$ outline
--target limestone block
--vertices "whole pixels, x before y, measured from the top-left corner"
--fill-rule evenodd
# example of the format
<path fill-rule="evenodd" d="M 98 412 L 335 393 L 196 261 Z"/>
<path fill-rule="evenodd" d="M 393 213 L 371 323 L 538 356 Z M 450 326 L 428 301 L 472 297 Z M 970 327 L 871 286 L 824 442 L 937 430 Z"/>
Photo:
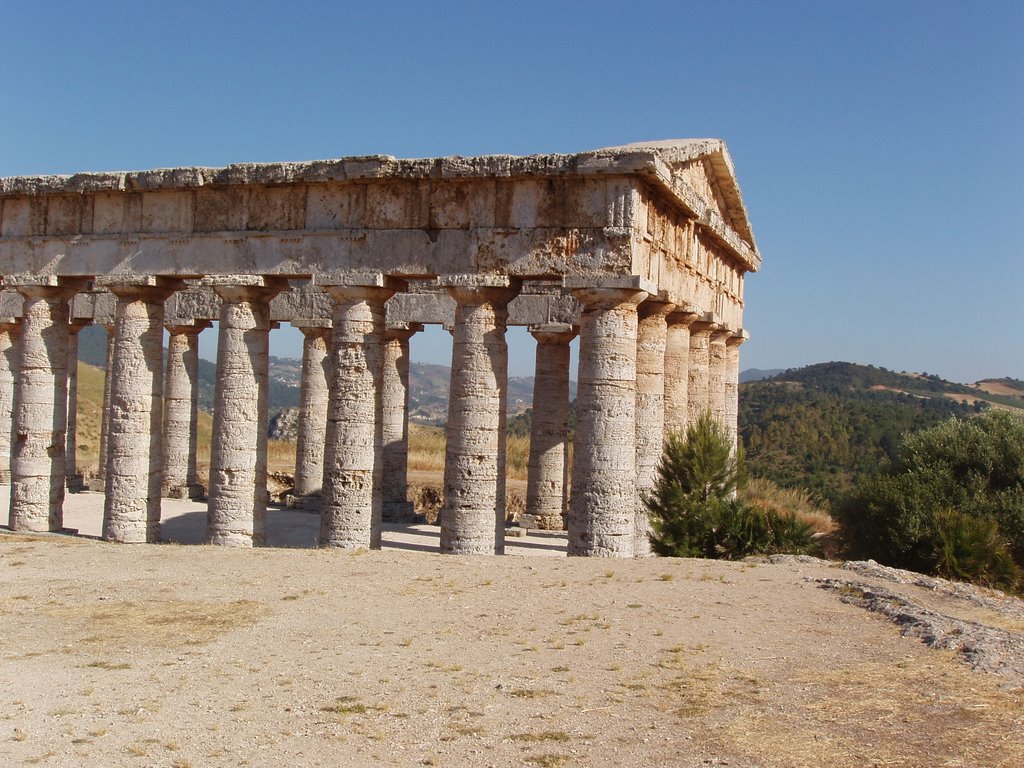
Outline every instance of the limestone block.
<path fill-rule="evenodd" d="M 327 328 L 304 328 L 303 358 L 300 386 L 300 403 L 296 446 L 295 495 L 302 497 L 320 493 L 323 476 L 323 456 L 326 437 L 327 409 L 329 394 L 328 386 L 330 369 L 329 353 L 331 333 Z"/>

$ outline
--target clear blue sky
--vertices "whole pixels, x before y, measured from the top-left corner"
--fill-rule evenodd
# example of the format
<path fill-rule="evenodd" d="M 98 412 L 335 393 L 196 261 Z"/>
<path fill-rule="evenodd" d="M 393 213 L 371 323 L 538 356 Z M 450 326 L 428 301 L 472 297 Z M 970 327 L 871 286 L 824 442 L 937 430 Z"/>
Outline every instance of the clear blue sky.
<path fill-rule="evenodd" d="M 743 367 L 777 368 L 840 359 L 932 373 L 962 381 L 1024 372 L 1024 2 L 645 2 L 514 3 L 264 2 L 0 2 L 0 41 L 5 71 L 0 107 L 0 176 L 324 158 L 369 153 L 414 157 L 454 154 L 569 152 L 648 139 L 712 136 L 729 144 L 764 261 L 763 272 L 748 276 L 746 322 L 753 339 L 743 347 Z M 416 358 L 444 362 L 445 333 L 433 333 L 413 345 Z M 512 373 L 530 375 L 533 352 L 522 334 L 512 337 Z M 275 332 L 275 354 L 295 353 L 296 335 Z"/>

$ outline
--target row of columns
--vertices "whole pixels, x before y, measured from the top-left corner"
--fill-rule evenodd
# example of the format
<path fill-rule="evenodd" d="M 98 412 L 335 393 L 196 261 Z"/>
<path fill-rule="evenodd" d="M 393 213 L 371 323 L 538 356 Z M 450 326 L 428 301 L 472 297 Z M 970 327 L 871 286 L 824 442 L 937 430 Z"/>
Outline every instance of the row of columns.
<path fill-rule="evenodd" d="M 628 556 L 646 553 L 646 517 L 639 499 L 653 484 L 665 429 L 682 429 L 706 408 L 735 430 L 735 395 L 738 366 L 737 338 L 698 313 L 635 288 L 580 288 L 573 291 L 581 303 L 579 385 L 571 496 L 567 505 L 569 343 L 576 333 L 570 325 L 532 328 L 537 344 L 536 392 L 528 478 L 527 523 L 542 528 L 568 527 L 570 555 Z M 419 327 L 386 330 L 384 304 L 395 291 L 381 280 L 371 285 L 325 286 L 335 303 L 331 328 L 305 328 L 295 495 L 301 499 L 320 498 L 322 546 L 379 547 L 382 519 L 406 517 L 408 343 Z M 171 326 L 167 369 L 163 371 L 163 305 L 181 281 L 160 278 L 132 283 L 106 282 L 118 299 L 110 347 L 101 460 L 105 491 L 103 537 L 120 542 L 160 541 L 160 496 L 201 494 L 195 471 L 198 334 L 208 323 Z M 456 302 L 440 550 L 460 554 L 500 553 L 504 550 L 507 371 L 507 307 L 517 290 L 505 280 L 448 284 L 447 289 Z M 221 299 L 207 532 L 208 543 L 253 546 L 266 544 L 267 402 L 269 302 L 287 283 L 270 277 L 240 276 L 208 280 Z M 51 285 L 17 287 L 24 297 L 23 322 L 0 324 L 0 380 L 16 366 L 2 364 L 16 348 L 18 375 L 13 404 L 0 400 L 0 417 L 11 411 L 11 526 L 18 530 L 57 530 L 62 526 L 69 347 L 68 299 L 81 287 L 72 280 Z"/>

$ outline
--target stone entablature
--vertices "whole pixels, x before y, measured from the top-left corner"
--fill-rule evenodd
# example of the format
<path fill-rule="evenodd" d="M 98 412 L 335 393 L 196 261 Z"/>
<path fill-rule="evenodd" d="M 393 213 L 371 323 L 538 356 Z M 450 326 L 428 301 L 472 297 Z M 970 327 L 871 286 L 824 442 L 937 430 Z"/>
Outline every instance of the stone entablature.
<path fill-rule="evenodd" d="M 649 485 L 664 430 L 683 428 L 706 409 L 735 429 L 738 346 L 742 340 L 743 278 L 761 264 L 727 151 L 717 139 L 636 144 L 571 155 L 403 160 L 382 156 L 314 162 L 0 179 L 0 348 L 1 394 L 0 429 L 16 438 L 10 445 L 11 525 L 21 530 L 60 529 L 65 472 L 74 475 L 74 333 L 86 322 L 104 325 L 110 340 L 100 472 L 106 477 L 104 537 L 119 541 L 159 541 L 160 495 L 210 495 L 207 541 L 252 546 L 265 543 L 267 334 L 284 321 L 304 331 L 303 405 L 296 502 L 320 511 L 323 546 L 378 546 L 381 521 L 405 516 L 409 338 L 426 323 L 441 324 L 452 332 L 454 342 L 440 543 L 443 552 L 502 552 L 504 535 L 507 326 L 528 326 L 539 343 L 534 446 L 531 452 L 527 524 L 550 528 L 567 519 L 570 554 L 617 556 L 644 554 L 645 522 L 638 498 Z M 218 321 L 218 369 L 210 476 L 198 478 L 195 469 L 196 366 L 199 332 Z M 568 342 L 578 334 L 581 352 L 572 498 L 567 497 Z M 166 373 L 160 348 L 165 328 L 172 340 Z"/>

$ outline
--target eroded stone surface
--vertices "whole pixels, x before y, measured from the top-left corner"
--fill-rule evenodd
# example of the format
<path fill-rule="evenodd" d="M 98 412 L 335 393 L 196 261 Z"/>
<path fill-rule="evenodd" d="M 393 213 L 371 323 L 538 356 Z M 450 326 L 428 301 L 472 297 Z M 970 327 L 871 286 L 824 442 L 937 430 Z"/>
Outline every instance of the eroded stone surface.
<path fill-rule="evenodd" d="M 503 287 L 462 285 L 448 289 L 457 301 L 456 322 L 453 331 L 452 373 L 444 474 L 444 506 L 441 513 L 441 552 L 455 554 L 501 554 L 504 549 L 504 427 L 507 383 L 507 346 L 505 340 L 507 304 L 513 292 Z"/>
<path fill-rule="evenodd" d="M 564 529 L 567 510 L 566 488 L 568 460 L 568 443 L 570 343 L 576 334 L 572 326 L 553 324 L 530 330 L 537 342 L 529 463 L 528 467 L 526 513 L 520 520 L 520 525 L 548 530 Z"/>
<path fill-rule="evenodd" d="M 321 513 L 320 545 L 343 548 L 380 548 L 382 451 L 381 438 L 381 416 L 382 343 L 385 320 L 384 303 L 393 291 L 389 288 L 369 286 L 333 286 L 326 288 L 335 301 L 330 362 L 332 377 L 327 422 Z"/>
<path fill-rule="evenodd" d="M 331 328 L 317 327 L 306 327 L 301 329 L 304 335 L 298 427 L 296 441 L 296 456 L 294 494 L 299 500 L 320 495 L 322 485 L 324 464 L 324 444 L 326 438 L 330 364 L 329 353 L 331 341 Z M 319 499 L 310 499 L 311 505 L 319 506 Z"/>
<path fill-rule="evenodd" d="M 634 549 L 637 501 L 636 478 L 636 387 L 637 303 L 647 296 L 642 290 L 606 288 L 602 289 L 577 289 L 576 295 L 584 305 L 580 329 L 580 356 L 575 443 L 572 472 L 572 488 L 568 519 L 568 554 L 578 556 L 633 557 Z"/>

